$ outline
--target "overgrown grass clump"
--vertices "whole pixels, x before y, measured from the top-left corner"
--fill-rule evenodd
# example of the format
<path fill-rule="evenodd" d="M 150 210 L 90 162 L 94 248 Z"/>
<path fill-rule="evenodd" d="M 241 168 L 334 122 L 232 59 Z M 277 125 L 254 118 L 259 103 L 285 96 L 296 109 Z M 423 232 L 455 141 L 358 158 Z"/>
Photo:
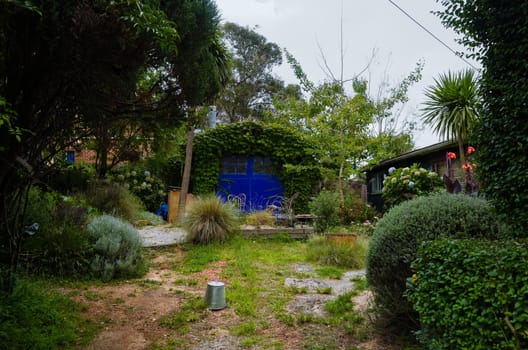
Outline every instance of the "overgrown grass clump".
<path fill-rule="evenodd" d="M 365 259 L 367 251 L 368 243 L 367 239 L 362 236 L 357 237 L 356 242 L 337 242 L 326 239 L 324 235 L 314 235 L 307 241 L 307 260 L 321 264 L 353 269 L 359 269 L 365 267 Z"/>
<path fill-rule="evenodd" d="M 412 276 L 411 263 L 417 258 L 417 249 L 422 242 L 433 240 L 447 236 L 457 238 L 469 237 L 494 238 L 498 237 L 498 223 L 489 203 L 484 200 L 464 195 L 456 195 L 446 193 L 420 197 L 403 203 L 391 209 L 377 224 L 370 242 L 367 257 L 367 279 L 375 295 L 375 302 L 379 313 L 385 320 L 398 323 L 398 328 L 401 330 L 407 327 L 411 329 L 417 324 L 416 313 L 404 295 L 407 279 Z"/>
<path fill-rule="evenodd" d="M 124 277 L 139 276 L 144 270 L 144 259 L 142 253 L 142 241 L 136 229 L 129 223 L 109 215 L 105 215 L 94 218 L 88 225 L 88 231 L 95 242 L 94 249 L 95 253 L 95 257 L 91 263 L 91 267 L 93 272 L 104 281 L 108 281 L 114 278 Z"/>
<path fill-rule="evenodd" d="M 222 202 L 220 198 L 213 196 L 203 198 L 199 198 L 193 201 L 189 207 L 185 223 L 189 233 L 191 240 L 195 243 L 205 244 L 217 241 L 224 241 L 233 233 L 238 229 L 238 221 L 234 209 L 230 204 Z"/>
<path fill-rule="evenodd" d="M 82 306 L 63 296 L 47 291 L 46 287 L 26 279 L 18 279 L 12 295 L 0 291 L 0 343 L 2 349 L 67 349 L 87 342 L 97 328 L 82 317 Z"/>
<path fill-rule="evenodd" d="M 270 226 L 274 224 L 274 218 L 272 214 L 266 211 L 255 211 L 250 214 L 245 218 L 245 222 L 249 225 L 260 227 L 261 226 Z"/>

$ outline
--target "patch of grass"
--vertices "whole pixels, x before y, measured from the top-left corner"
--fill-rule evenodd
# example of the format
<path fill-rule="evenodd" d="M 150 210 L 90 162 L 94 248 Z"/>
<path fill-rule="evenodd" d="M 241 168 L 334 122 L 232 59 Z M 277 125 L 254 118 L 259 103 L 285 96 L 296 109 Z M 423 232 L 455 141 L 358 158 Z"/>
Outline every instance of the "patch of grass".
<path fill-rule="evenodd" d="M 321 288 L 317 289 L 317 293 L 320 294 L 332 294 L 332 289 L 331 287 L 327 287 L 325 288 Z"/>
<path fill-rule="evenodd" d="M 274 218 L 272 214 L 266 211 L 255 211 L 245 217 L 245 222 L 249 225 L 255 226 L 258 227 L 265 225 L 269 226 L 273 225 L 274 221 Z"/>
<path fill-rule="evenodd" d="M 85 293 L 84 291 L 84 296 L 87 300 L 94 301 L 100 300 L 102 297 L 100 294 L 94 291 L 86 291 Z"/>
<path fill-rule="evenodd" d="M 169 338 L 171 339 L 167 339 L 166 344 L 161 344 L 158 342 L 151 343 L 147 348 L 147 350 L 167 350 L 182 349 L 185 344 L 185 343 L 182 339 L 174 338 Z"/>
<path fill-rule="evenodd" d="M 189 295 L 188 294 L 186 303 L 182 307 L 180 311 L 176 311 L 164 317 L 161 321 L 161 325 L 169 329 L 178 330 L 183 334 L 187 333 L 189 324 L 196 322 L 202 319 L 205 315 L 207 307 L 202 297 L 198 297 Z"/>
<path fill-rule="evenodd" d="M 215 262 L 221 260 L 221 256 L 219 252 L 221 249 L 221 244 L 210 244 L 208 245 L 185 245 L 184 249 L 186 252 L 183 260 L 176 269 L 181 272 L 185 274 L 189 274 L 203 271 L 210 263 Z"/>
<path fill-rule="evenodd" d="M 196 286 L 198 285 L 198 281 L 196 279 L 188 278 L 179 278 L 174 281 L 174 285 L 192 286 Z"/>
<path fill-rule="evenodd" d="M 326 266 L 318 268 L 315 271 L 320 278 L 326 278 L 339 280 L 342 276 L 344 271 L 344 269 L 333 266 Z"/>
<path fill-rule="evenodd" d="M 162 282 L 160 281 L 148 279 L 145 279 L 138 282 L 137 283 L 138 286 L 145 288 L 150 288 L 157 287 L 161 286 Z"/>
<path fill-rule="evenodd" d="M 259 343 L 259 338 L 254 336 L 252 336 L 244 339 L 240 342 L 240 346 L 244 348 L 250 348 Z"/>
<path fill-rule="evenodd" d="M 335 299 L 328 302 L 324 308 L 330 315 L 330 323 L 336 325 L 340 325 L 346 333 L 355 335 L 356 336 L 360 335 L 364 324 L 364 317 L 354 310 L 354 304 L 351 298 L 359 293 L 355 290 L 339 296 Z"/>
<path fill-rule="evenodd" d="M 51 292 L 50 286 L 42 283 L 19 279 L 12 294 L 0 293 L 0 343 L 3 349 L 48 349 L 71 348 L 77 345 L 86 344 L 95 334 L 97 326 L 92 322 L 82 317 L 82 313 L 84 306 L 74 302 L 64 296 Z"/>
<path fill-rule="evenodd" d="M 251 336 L 255 334 L 257 329 L 257 327 L 256 323 L 252 320 L 249 321 L 240 323 L 235 326 L 233 330 L 233 334 L 237 336 Z"/>
<path fill-rule="evenodd" d="M 351 279 L 352 280 L 350 281 L 354 283 L 354 289 L 359 295 L 359 293 L 368 289 L 368 283 L 366 279 L 367 278 L 361 277 L 356 277 Z"/>
<path fill-rule="evenodd" d="M 294 294 L 307 294 L 309 292 L 307 287 L 301 287 L 291 286 L 290 288 L 289 286 L 289 291 L 290 291 Z"/>
<path fill-rule="evenodd" d="M 335 242 L 327 240 L 323 235 L 315 235 L 310 238 L 307 243 L 307 259 L 310 261 L 325 265 L 340 267 L 350 269 L 357 269 L 364 268 L 365 264 L 366 255 L 368 247 L 368 239 L 363 236 L 359 236 L 355 243 L 351 244 L 346 242 Z"/>

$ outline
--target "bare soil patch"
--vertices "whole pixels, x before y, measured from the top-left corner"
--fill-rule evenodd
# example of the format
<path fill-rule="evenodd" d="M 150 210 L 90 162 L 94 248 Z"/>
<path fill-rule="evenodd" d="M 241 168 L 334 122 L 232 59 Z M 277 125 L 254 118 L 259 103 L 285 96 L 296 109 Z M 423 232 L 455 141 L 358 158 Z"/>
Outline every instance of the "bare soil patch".
<path fill-rule="evenodd" d="M 257 337 L 267 340 L 251 344 L 251 338 L 238 335 L 232 329 L 246 320 L 231 307 L 218 311 L 205 310 L 197 319 L 190 322 L 183 328 L 164 327 L 162 320 L 170 315 L 179 314 L 190 297 L 203 297 L 209 280 L 219 280 L 227 262 L 223 260 L 214 262 L 201 272 L 186 274 L 179 273 L 174 268 L 174 263 L 180 261 L 185 253 L 178 247 L 153 249 L 151 259 L 152 265 L 147 275 L 140 279 L 121 282 L 117 284 L 100 286 L 92 286 L 78 290 L 69 289 L 63 292 L 86 305 L 86 316 L 102 326 L 98 335 L 85 349 L 92 350 L 135 349 L 189 349 L 193 350 L 210 349 L 307 349 L 310 342 L 319 343 L 328 339 L 328 343 L 337 344 L 330 349 L 348 349 L 354 347 L 369 350 L 398 349 L 387 344 L 373 334 L 368 334 L 360 340 L 354 338 L 337 327 L 318 323 L 299 323 L 292 325 L 279 320 L 272 312 L 260 314 L 255 321 L 258 326 Z M 299 314 L 311 308 L 313 312 L 322 314 L 322 306 L 326 300 L 336 296 L 314 293 L 298 295 L 290 301 L 285 312 L 289 314 Z M 354 299 L 359 310 L 366 312 L 370 300 L 369 293 L 365 292 Z M 304 264 L 298 268 L 308 271 L 314 271 L 310 265 Z M 304 306 L 298 306 L 298 300 L 304 300 Z M 296 273 L 297 267 L 292 267 L 292 275 Z M 228 288 L 230 281 L 225 281 Z"/>

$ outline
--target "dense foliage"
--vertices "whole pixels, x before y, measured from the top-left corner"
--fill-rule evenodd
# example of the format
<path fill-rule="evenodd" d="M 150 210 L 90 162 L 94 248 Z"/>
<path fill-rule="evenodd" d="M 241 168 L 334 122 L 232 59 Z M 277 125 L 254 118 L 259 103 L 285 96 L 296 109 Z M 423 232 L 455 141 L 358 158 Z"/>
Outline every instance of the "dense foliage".
<path fill-rule="evenodd" d="M 322 233 L 328 230 L 329 228 L 337 226 L 340 224 L 339 211 L 339 193 L 330 191 L 322 190 L 310 203 L 310 212 L 315 216 L 314 221 L 314 228 L 316 232 Z"/>
<path fill-rule="evenodd" d="M 528 260 L 528 246 L 526 242 L 503 241 L 493 242 L 478 240 L 454 240 L 446 239 L 422 244 L 417 254 L 418 258 L 411 267 L 415 273 L 409 280 L 408 296 L 419 316 L 422 329 L 418 334 L 419 340 L 429 349 L 528 349 L 528 314 L 528 276 L 524 262 Z"/>
<path fill-rule="evenodd" d="M 478 171 L 481 189 L 503 215 L 508 220 L 519 228 L 518 235 L 526 235 L 528 222 L 528 150 L 528 109 L 526 105 L 528 98 L 528 66 L 525 61 L 528 54 L 528 43 L 526 39 L 526 28 L 528 28 L 528 3 L 524 1 L 464 0 L 440 0 L 445 8 L 439 15 L 445 25 L 451 27 L 462 36 L 461 42 L 472 51 L 472 55 L 482 63 L 483 67 L 481 82 L 481 90 L 484 108 L 476 133 L 479 152 L 478 157 L 479 166 Z"/>
<path fill-rule="evenodd" d="M 232 56 L 232 77 L 215 102 L 222 112 L 222 117 L 226 118 L 228 122 L 261 119 L 263 111 L 270 108 L 272 98 L 289 93 L 295 96 L 300 94 L 300 88 L 292 86 L 284 87 L 284 82 L 273 74 L 273 69 L 282 63 L 282 50 L 277 44 L 267 41 L 265 37 L 248 27 L 241 26 L 228 22 L 223 25 L 223 38 Z"/>
<path fill-rule="evenodd" d="M 118 183 L 138 197 L 145 206 L 148 211 L 152 212 L 156 212 L 162 202 L 167 202 L 167 186 L 155 174 L 143 167 L 121 167 L 108 178 L 112 181 Z"/>
<path fill-rule="evenodd" d="M 222 157 L 234 155 L 259 156 L 269 156 L 284 187 L 286 197 L 298 192 L 300 196 L 294 203 L 295 208 L 306 208 L 314 187 L 320 176 L 319 168 L 312 154 L 311 144 L 293 130 L 275 125 L 267 125 L 251 122 L 224 124 L 197 134 L 194 141 L 192 179 L 193 192 L 197 194 L 210 194 L 217 189 Z"/>
<path fill-rule="evenodd" d="M 214 196 L 210 196 L 205 198 L 199 198 L 193 201 L 189 207 L 185 223 L 189 233 L 189 239 L 196 243 L 205 244 L 215 242 L 220 242 L 224 241 L 237 230 L 238 226 L 237 217 L 234 208 L 231 204 L 222 202 L 220 198 Z"/>
<path fill-rule="evenodd" d="M 86 230 L 87 218 L 87 209 L 83 203 L 67 197 L 63 197 L 55 193 L 46 193 L 35 188 L 30 191 L 27 201 L 27 215 L 25 225 L 26 238 L 22 247 L 21 264 L 31 273 L 65 277 L 77 276 L 84 276 L 89 270 L 90 261 L 93 257 L 93 245 Z"/>
<path fill-rule="evenodd" d="M 385 205 L 389 208 L 407 200 L 415 198 L 419 196 L 441 190 L 443 187 L 443 182 L 437 173 L 421 168 L 418 164 L 414 164 L 410 167 L 398 168 L 389 168 L 389 175 L 383 180 L 383 190 L 382 194 Z"/>
<path fill-rule="evenodd" d="M 93 273 L 104 281 L 108 281 L 114 278 L 131 277 L 138 276 L 144 271 L 144 259 L 142 253 L 142 241 L 136 229 L 129 223 L 109 215 L 103 215 L 93 219 L 88 225 L 87 229 L 90 235 L 90 239 L 94 242 L 94 250 L 95 256 L 90 265 Z"/>
<path fill-rule="evenodd" d="M 367 256 L 367 279 L 375 295 L 375 302 L 381 313 L 390 321 L 401 321 L 400 329 L 413 325 L 416 320 L 416 315 L 410 304 L 404 297 L 406 286 L 406 280 L 412 275 L 411 264 L 416 257 L 417 250 L 422 241 L 433 240 L 446 236 L 459 237 L 483 237 L 492 238 L 498 235 L 497 219 L 492 212 L 491 206 L 484 200 L 464 195 L 455 195 L 444 193 L 419 197 L 413 200 L 404 202 L 393 208 L 381 218 L 375 227 Z"/>
<path fill-rule="evenodd" d="M 85 143 L 97 151 L 97 168 L 99 177 L 103 177 L 108 169 L 120 159 L 136 160 L 139 156 L 138 145 L 150 142 L 163 121 L 174 127 L 185 119 L 187 107 L 208 103 L 227 78 L 227 53 L 220 39 L 218 10 L 212 0 L 166 0 L 162 1 L 136 0 L 63 2 L 54 0 L 37 1 L 0 1 L 0 198 L 0 262 L 14 269 L 23 239 L 23 203 L 30 186 L 38 181 L 63 158 L 65 149 Z M 12 282 L 5 287 L 12 290 Z"/>

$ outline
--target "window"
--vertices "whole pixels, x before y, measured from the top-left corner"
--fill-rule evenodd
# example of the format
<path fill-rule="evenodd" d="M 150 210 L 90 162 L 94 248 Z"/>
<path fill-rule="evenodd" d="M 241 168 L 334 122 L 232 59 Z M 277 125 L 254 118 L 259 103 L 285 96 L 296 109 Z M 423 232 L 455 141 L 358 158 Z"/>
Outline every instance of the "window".
<path fill-rule="evenodd" d="M 258 174 L 272 174 L 273 172 L 273 168 L 271 160 L 269 157 L 265 157 L 257 156 L 253 158 L 253 173 Z"/>
<path fill-rule="evenodd" d="M 247 157 L 243 156 L 230 156 L 228 157 L 223 157 L 222 162 L 221 173 L 226 174 L 247 174 Z"/>
<path fill-rule="evenodd" d="M 383 187 L 384 173 L 380 171 L 380 172 L 375 173 L 369 182 L 370 188 L 370 193 L 373 194 L 380 194 L 382 191 Z"/>

